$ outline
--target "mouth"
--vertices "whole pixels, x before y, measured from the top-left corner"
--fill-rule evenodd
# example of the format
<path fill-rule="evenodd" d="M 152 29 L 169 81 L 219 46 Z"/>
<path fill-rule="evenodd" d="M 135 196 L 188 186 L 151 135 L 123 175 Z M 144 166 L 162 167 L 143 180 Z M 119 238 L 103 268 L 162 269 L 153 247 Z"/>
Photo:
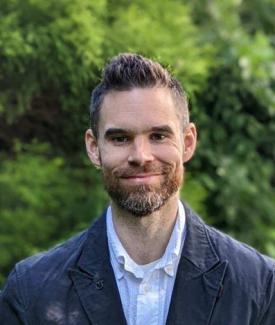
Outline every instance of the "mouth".
<path fill-rule="evenodd" d="M 153 173 L 155 174 L 139 174 L 127 176 L 122 177 L 122 180 L 124 180 L 129 183 L 138 184 L 145 184 L 154 182 L 158 179 L 159 179 L 162 174 L 158 173 Z"/>

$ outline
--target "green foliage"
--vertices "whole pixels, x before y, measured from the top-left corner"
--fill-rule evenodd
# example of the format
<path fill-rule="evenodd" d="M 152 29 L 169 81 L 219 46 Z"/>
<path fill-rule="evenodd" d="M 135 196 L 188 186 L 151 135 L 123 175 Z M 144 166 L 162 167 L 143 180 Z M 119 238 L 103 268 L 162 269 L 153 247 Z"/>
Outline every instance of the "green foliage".
<path fill-rule="evenodd" d="M 199 129 L 199 144 L 195 158 L 186 166 L 187 174 L 181 196 L 210 223 L 242 240 L 275 257 L 275 173 L 274 169 L 275 153 L 274 147 L 275 129 L 275 39 L 274 0 L 234 0 L 194 1 L 96 0 L 47 0 L 1 0 L 0 18 L 0 172 L 0 284 L 16 261 L 54 244 L 87 226 L 92 219 L 101 212 L 107 201 L 98 173 L 91 167 L 84 153 L 83 134 L 88 125 L 87 110 L 91 88 L 99 82 L 101 68 L 106 59 L 122 51 L 134 51 L 159 60 L 171 69 L 187 90 L 191 99 L 191 116 Z"/>
<path fill-rule="evenodd" d="M 108 200 L 100 184 L 96 171 L 88 165 L 77 169 L 68 166 L 63 157 L 52 157 L 50 145 L 34 143 L 29 145 L 17 145 L 16 156 L 10 160 L 4 160 L 0 168 L 0 245 L 1 249 L 0 260 L 0 273 L 6 275 L 12 264 L 26 256 L 33 254 L 54 244 L 66 238 L 74 232 L 79 231 L 89 225 L 92 219 L 101 213 Z"/>
<path fill-rule="evenodd" d="M 217 65 L 211 71 L 207 82 L 194 97 L 193 115 L 201 134 L 197 157 L 194 167 L 197 173 L 201 170 L 205 171 L 198 176 L 208 193 L 205 203 L 208 217 L 213 215 L 212 224 L 232 234 L 236 237 L 255 246 L 259 249 L 270 254 L 274 254 L 275 240 L 274 232 L 270 230 L 275 226 L 274 210 L 275 206 L 274 171 L 275 152 L 273 143 L 275 126 L 275 93 L 274 89 L 275 73 L 275 55 L 273 39 L 265 30 L 264 26 L 271 23 L 267 15 L 268 1 L 264 4 L 258 2 L 238 1 L 223 1 L 205 2 L 203 9 L 206 15 L 199 15 L 194 12 L 199 3 L 195 1 L 193 9 L 197 24 L 204 28 L 206 35 L 213 43 L 217 49 Z M 263 27 L 253 31 L 252 9 L 255 22 Z M 259 7 L 266 8 L 256 14 L 254 9 Z M 271 5 L 270 10 L 274 10 L 275 6 Z"/>
<path fill-rule="evenodd" d="M 87 84 L 94 77 L 98 65 L 102 63 L 101 56 L 101 47 L 104 29 L 103 16 L 105 5 L 104 0 L 94 1 L 84 0 L 80 1 L 66 0 L 54 1 L 28 0 L 24 1 L 16 0 L 12 1 L 2 0 L 0 15 L 0 72 L 0 84 L 1 88 L 0 105 L 0 112 L 10 124 L 20 115 L 31 107 L 33 99 L 40 96 L 46 97 L 49 93 L 51 97 L 57 98 L 58 103 L 65 109 L 78 107 L 81 102 L 80 97 L 86 94 Z"/>
<path fill-rule="evenodd" d="M 187 176 L 184 182 L 184 186 L 182 187 L 181 194 L 181 198 L 187 204 L 198 213 L 202 216 L 205 216 L 207 219 L 207 212 L 205 208 L 204 204 L 203 204 L 207 197 L 207 192 L 206 187 L 203 183 L 199 181 L 195 174 L 191 175 L 187 174 Z M 208 221 L 208 222 L 213 223 L 213 221 L 209 216 Z"/>
<path fill-rule="evenodd" d="M 206 115 L 200 119 L 199 128 L 203 136 L 200 140 L 200 145 L 198 149 L 198 170 L 203 168 L 209 172 L 201 175 L 202 182 L 208 190 L 208 196 L 206 204 L 209 215 L 216 215 L 212 223 L 218 227 L 230 232 L 235 236 L 267 252 L 270 245 L 275 245 L 274 233 L 270 232 L 270 227 L 274 226 L 275 222 L 273 212 L 275 207 L 274 172 L 273 168 L 275 156 L 272 142 L 275 128 L 273 116 L 250 89 L 242 78 L 240 70 L 237 65 L 227 68 L 223 67 L 214 71 L 206 87 L 197 97 L 197 111 L 193 115 Z M 200 114 L 203 108 L 205 114 Z M 215 89 L 211 86 L 216 83 Z"/>
<path fill-rule="evenodd" d="M 112 20 L 109 26 L 109 34 L 105 44 L 106 50 L 109 56 L 115 55 L 119 52 L 140 52 L 146 56 L 152 57 L 171 67 L 179 78 L 181 78 L 188 91 L 191 92 L 198 88 L 203 82 L 211 65 L 210 58 L 214 51 L 212 46 L 204 42 L 200 32 L 191 19 L 189 7 L 183 4 L 179 1 L 152 1 L 140 0 L 142 1 L 124 2 L 122 6 L 118 6 L 116 1 L 110 8 Z"/>

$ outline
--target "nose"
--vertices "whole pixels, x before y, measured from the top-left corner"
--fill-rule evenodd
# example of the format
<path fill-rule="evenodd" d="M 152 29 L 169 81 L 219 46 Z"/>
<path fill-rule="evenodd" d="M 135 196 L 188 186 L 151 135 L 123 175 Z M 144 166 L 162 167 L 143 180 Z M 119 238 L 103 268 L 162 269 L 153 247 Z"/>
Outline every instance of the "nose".
<path fill-rule="evenodd" d="M 143 137 L 137 137 L 133 142 L 132 146 L 131 151 L 128 157 L 128 163 L 134 165 L 142 166 L 149 162 L 150 162 L 154 159 L 149 141 Z"/>

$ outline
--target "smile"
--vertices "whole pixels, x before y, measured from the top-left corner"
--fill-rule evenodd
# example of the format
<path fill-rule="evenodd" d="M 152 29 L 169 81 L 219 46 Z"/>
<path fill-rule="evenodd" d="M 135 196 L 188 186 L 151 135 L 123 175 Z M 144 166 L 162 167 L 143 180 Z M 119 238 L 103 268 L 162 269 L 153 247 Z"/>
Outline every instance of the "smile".
<path fill-rule="evenodd" d="M 122 179 L 126 181 L 131 183 L 142 184 L 147 183 L 151 183 L 151 182 L 156 180 L 156 178 L 158 178 L 163 174 L 136 174 L 138 175 L 133 175 L 125 177 L 122 177 Z"/>

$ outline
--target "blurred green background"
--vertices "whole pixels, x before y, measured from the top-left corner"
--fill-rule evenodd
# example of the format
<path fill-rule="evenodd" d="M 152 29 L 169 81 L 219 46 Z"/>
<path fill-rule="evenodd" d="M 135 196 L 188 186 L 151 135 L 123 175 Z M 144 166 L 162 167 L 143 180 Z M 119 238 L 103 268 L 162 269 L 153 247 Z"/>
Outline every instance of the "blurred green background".
<path fill-rule="evenodd" d="M 275 144 L 275 0 L 214 0 L 210 1 L 136 0 L 1 0 L 0 11 L 0 285 L 18 260 L 52 246 L 88 226 L 107 204 L 108 200 L 101 184 L 99 172 L 93 168 L 86 157 L 83 138 L 85 130 L 89 126 L 88 107 L 91 90 L 99 82 L 102 66 L 112 56 L 125 51 L 134 51 L 158 60 L 171 69 L 184 86 L 190 96 L 192 120 L 197 124 L 199 132 L 199 144 L 195 158 L 187 166 L 186 182 L 181 196 L 211 224 L 241 240 L 254 246 L 262 252 L 275 256 Z"/>

